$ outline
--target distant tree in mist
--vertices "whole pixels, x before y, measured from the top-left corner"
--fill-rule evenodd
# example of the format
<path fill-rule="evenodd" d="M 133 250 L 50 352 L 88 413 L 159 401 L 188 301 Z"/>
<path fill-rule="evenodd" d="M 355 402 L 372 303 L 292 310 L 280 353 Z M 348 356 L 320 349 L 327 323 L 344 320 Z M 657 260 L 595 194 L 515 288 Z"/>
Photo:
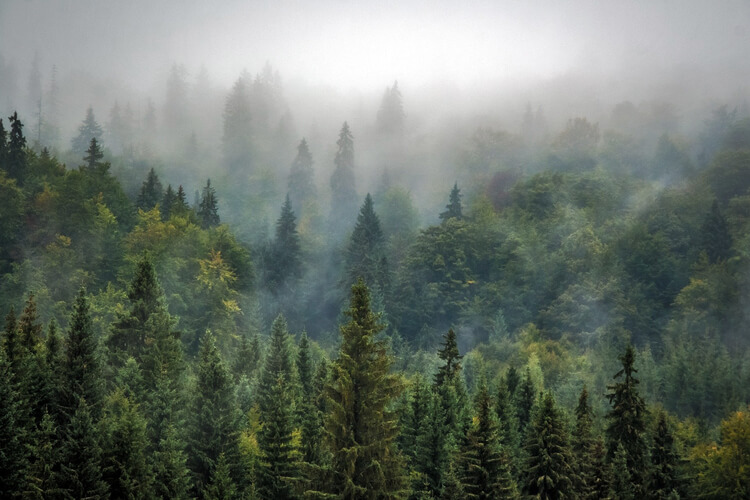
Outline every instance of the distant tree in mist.
<path fill-rule="evenodd" d="M 17 112 L 15 112 L 9 117 L 10 127 L 10 133 L 8 139 L 7 148 L 5 154 L 5 167 L 9 177 L 15 179 L 22 184 L 27 173 L 26 142 L 23 132 L 23 124 L 18 117 Z"/>
<path fill-rule="evenodd" d="M 463 218 L 460 190 L 455 182 L 449 197 L 449 202 L 446 206 L 446 211 L 442 212 L 439 217 L 442 221 L 446 221 L 452 218 L 459 220 Z"/>
<path fill-rule="evenodd" d="M 303 137 L 297 148 L 297 154 L 291 166 L 288 179 L 289 198 L 300 212 L 306 201 L 313 199 L 317 193 L 314 181 L 313 160 L 307 142 Z"/>
<path fill-rule="evenodd" d="M 199 207 L 197 213 L 198 217 L 203 228 L 208 228 L 218 226 L 220 223 L 220 219 L 218 213 L 218 201 L 216 195 L 215 190 L 211 185 L 210 179 L 208 179 L 206 185 L 203 190 Z"/>
<path fill-rule="evenodd" d="M 163 192 L 162 185 L 153 167 L 149 172 L 147 178 L 143 183 L 137 200 L 137 207 L 146 211 L 150 210 L 163 199 Z"/>
<path fill-rule="evenodd" d="M 182 143 L 188 134 L 189 119 L 187 91 L 188 91 L 187 77 L 188 73 L 186 68 L 182 65 L 174 64 L 171 69 L 167 82 L 167 87 L 163 112 L 164 116 L 164 133 L 173 145 L 178 145 Z"/>
<path fill-rule="evenodd" d="M 338 150 L 334 159 L 336 167 L 330 181 L 332 191 L 331 208 L 331 225 L 333 234 L 341 234 L 343 226 L 348 222 L 355 211 L 358 203 L 355 185 L 354 162 L 354 147 L 353 138 L 347 122 L 343 123 L 337 142 Z"/>
<path fill-rule="evenodd" d="M 79 127 L 77 136 L 73 138 L 71 145 L 73 152 L 81 156 L 86 152 L 92 138 L 95 138 L 100 144 L 103 136 L 103 129 L 96 120 L 92 107 L 88 107 L 85 119 Z"/>
<path fill-rule="evenodd" d="M 358 215 L 356 224 L 350 239 L 346 255 L 347 277 L 346 286 L 351 285 L 361 278 L 369 288 L 374 288 L 382 292 L 387 282 L 387 265 L 385 247 L 385 242 L 379 219 L 375 212 L 372 198 L 368 192 Z"/>
<path fill-rule="evenodd" d="M 377 128 L 380 133 L 394 138 L 398 138 L 402 137 L 404 124 L 404 115 L 402 97 L 396 81 L 393 86 L 385 90 L 377 116 Z"/>
<path fill-rule="evenodd" d="M 251 110 L 248 86 L 249 75 L 243 74 L 234 84 L 225 102 L 223 121 L 222 152 L 225 165 L 231 173 L 249 169 L 252 164 L 252 129 Z"/>
<path fill-rule="evenodd" d="M 102 151 L 101 146 L 95 137 L 91 138 L 88 149 L 86 150 L 86 154 L 83 158 L 87 169 L 90 171 L 96 170 L 98 166 L 102 164 L 102 162 L 104 155 Z"/>
<path fill-rule="evenodd" d="M 302 269 L 301 246 L 296 227 L 296 219 L 288 194 L 282 207 L 280 216 L 276 223 L 275 237 L 270 246 L 265 259 L 266 275 L 266 284 L 274 293 L 300 276 Z"/>

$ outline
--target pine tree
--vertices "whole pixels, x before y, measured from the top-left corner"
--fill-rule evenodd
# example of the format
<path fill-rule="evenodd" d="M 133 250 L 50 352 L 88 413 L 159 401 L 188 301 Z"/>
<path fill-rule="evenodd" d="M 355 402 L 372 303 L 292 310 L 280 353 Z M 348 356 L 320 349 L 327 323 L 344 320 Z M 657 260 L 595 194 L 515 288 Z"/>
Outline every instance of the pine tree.
<path fill-rule="evenodd" d="M 92 137 L 89 143 L 89 147 L 85 152 L 86 154 L 83 158 L 86 168 L 91 172 L 99 170 L 103 167 L 104 163 L 103 161 L 104 155 L 101 146 L 96 137 Z"/>
<path fill-rule="evenodd" d="M 289 195 L 287 195 L 281 210 L 280 216 L 276 223 L 275 237 L 269 248 L 266 264 L 266 286 L 275 293 L 292 285 L 302 275 L 302 264 L 300 238 L 297 232 L 295 215 L 292 209 Z"/>
<path fill-rule="evenodd" d="M 507 387 L 507 377 L 498 384 L 496 411 L 498 425 L 499 441 L 510 457 L 512 469 L 515 475 L 518 464 L 514 463 L 513 457 L 516 457 L 520 444 L 520 439 L 518 433 L 518 428 L 517 419 L 511 396 Z"/>
<path fill-rule="evenodd" d="M 622 378 L 621 382 L 616 382 L 607 388 L 612 391 L 606 395 L 612 407 L 607 416 L 609 422 L 606 432 L 608 448 L 607 456 L 612 462 L 620 444 L 624 450 L 629 474 L 633 483 L 635 495 L 639 497 L 643 497 L 645 477 L 645 467 L 647 459 L 647 451 L 644 437 L 645 431 L 645 420 L 647 413 L 646 404 L 638 392 L 639 380 L 635 378 L 635 350 L 630 344 L 620 358 L 623 368 L 615 374 L 614 379 Z M 619 474 L 615 468 L 614 473 Z"/>
<path fill-rule="evenodd" d="M 203 189 L 201 200 L 197 213 L 202 228 L 207 229 L 220 225 L 220 219 L 218 213 L 218 201 L 216 195 L 215 190 L 211 185 L 210 179 L 208 179 L 207 184 Z"/>
<path fill-rule="evenodd" d="M 527 457 L 525 467 L 526 472 L 523 488 L 525 493 L 536 498 L 547 499 L 572 498 L 575 494 L 574 488 L 575 480 L 574 460 L 568 440 L 566 425 L 561 411 L 556 406 L 554 399 L 550 393 L 546 393 L 542 398 L 540 406 L 534 414 L 526 440 L 526 448 Z"/>
<path fill-rule="evenodd" d="M 612 480 L 610 486 L 609 496 L 615 500 L 634 500 L 641 497 L 636 493 L 637 489 L 629 470 L 627 453 L 621 442 L 618 443 L 611 461 L 612 471 Z"/>
<path fill-rule="evenodd" d="M 678 478 L 676 468 L 678 461 L 674 448 L 673 438 L 668 425 L 665 413 L 660 412 L 654 437 L 651 453 L 651 464 L 648 489 L 649 493 L 649 497 L 655 500 L 665 500 L 678 490 Z"/>
<path fill-rule="evenodd" d="M 195 491 L 202 491 L 207 485 L 216 466 L 219 456 L 223 452 L 227 454 L 227 458 L 232 465 L 237 452 L 237 420 L 230 377 L 219 354 L 213 334 L 208 330 L 202 339 L 190 414 L 191 418 L 188 447 L 189 466 L 193 474 Z"/>
<path fill-rule="evenodd" d="M 9 177 L 17 180 L 22 186 L 27 174 L 26 140 L 23 134 L 23 125 L 15 111 L 9 118 L 10 130 L 5 167 Z"/>
<path fill-rule="evenodd" d="M 364 279 L 365 284 L 372 289 L 376 287 L 378 291 L 383 292 L 387 284 L 387 265 L 385 261 L 385 255 L 384 238 L 379 219 L 374 210 L 372 197 L 368 193 L 358 215 L 356 224 L 349 243 L 346 254 L 347 284 L 353 284 L 360 278 Z"/>
<path fill-rule="evenodd" d="M 515 404 L 517 415 L 519 432 L 522 436 L 531 419 L 531 415 L 536 397 L 534 384 L 528 367 L 516 393 Z"/>
<path fill-rule="evenodd" d="M 520 383 L 520 377 L 517 370 L 514 366 L 510 366 L 507 371 L 505 375 L 505 382 L 511 402 L 515 397 L 516 391 Z"/>
<path fill-rule="evenodd" d="M 452 218 L 460 220 L 463 218 L 462 210 L 460 189 L 457 187 L 457 183 L 455 183 L 451 191 L 449 199 L 449 204 L 445 206 L 447 210 L 441 213 L 439 217 L 444 222 Z"/>
<path fill-rule="evenodd" d="M 576 461 L 576 475 L 577 481 L 576 488 L 578 495 L 582 498 L 589 498 L 593 495 L 596 472 L 594 468 L 596 464 L 593 455 L 595 442 L 593 434 L 593 416 L 591 407 L 588 400 L 588 392 L 585 385 L 581 392 L 575 412 L 576 420 L 571 440 L 573 453 Z"/>
<path fill-rule="evenodd" d="M 190 207 L 186 199 L 186 194 L 182 185 L 179 185 L 176 196 L 176 199 L 173 205 L 170 206 L 170 216 L 173 215 L 184 217 L 188 215 L 191 211 Z"/>
<path fill-rule="evenodd" d="M 101 449 L 98 439 L 98 433 L 87 401 L 81 396 L 69 422 L 65 428 L 64 441 L 61 448 L 61 470 L 59 478 L 59 485 L 68 498 L 106 499 L 108 495 L 107 484 L 102 480 L 101 459 Z"/>
<path fill-rule="evenodd" d="M 72 148 L 73 152 L 81 156 L 84 154 L 92 139 L 96 139 L 100 143 L 103 136 L 103 129 L 96 121 L 92 107 L 88 107 L 85 119 L 78 129 L 78 134 L 72 141 Z"/>
<path fill-rule="evenodd" d="M 0 169 L 7 170 L 8 146 L 8 134 L 4 127 L 2 119 L 0 119 Z"/>
<path fill-rule="evenodd" d="M 350 307 L 345 313 L 349 321 L 340 327 L 342 339 L 338 357 L 333 364 L 331 381 L 326 389 L 329 407 L 325 425 L 332 455 L 332 476 L 326 488 L 328 493 L 342 499 L 386 499 L 400 497 L 403 487 L 401 458 L 395 448 L 395 440 L 398 430 L 395 415 L 389 409 L 390 403 L 402 390 L 397 377 L 389 372 L 393 360 L 388 356 L 386 345 L 375 338 L 382 328 L 371 308 L 369 292 L 363 281 L 359 280 L 352 288 Z"/>
<path fill-rule="evenodd" d="M 0 491 L 20 496 L 24 489 L 26 482 L 26 475 L 29 464 L 27 442 L 28 436 L 24 427 L 21 423 L 23 419 L 23 409 L 17 392 L 12 381 L 10 364 L 6 354 L 0 350 L 0 444 Z"/>
<path fill-rule="evenodd" d="M 64 380 L 62 411 L 69 416 L 81 408 L 81 400 L 85 400 L 85 410 L 91 419 L 97 420 L 101 413 L 103 396 L 102 373 L 96 340 L 94 337 L 88 301 L 85 291 L 82 287 L 77 297 L 69 324 L 68 339 L 66 346 L 66 354 L 63 368 Z"/>
<path fill-rule="evenodd" d="M 314 386 L 314 378 L 315 372 L 310 355 L 310 349 L 307 334 L 303 332 L 299 342 L 298 351 L 296 362 L 301 388 L 300 401 L 298 405 L 297 418 L 301 427 L 301 447 L 302 461 L 310 464 L 319 465 L 321 458 L 321 439 L 322 417 L 315 403 L 318 395 Z"/>
<path fill-rule="evenodd" d="M 169 183 L 161 200 L 160 208 L 160 212 L 162 216 L 162 220 L 168 221 L 171 215 L 173 207 L 177 201 L 177 196 L 172 187 Z"/>
<path fill-rule="evenodd" d="M 248 92 L 248 80 L 250 76 L 243 74 L 234 84 L 226 100 L 223 118 L 223 131 L 222 142 L 224 162 L 230 173 L 235 173 L 252 168 L 253 155 L 252 146 L 252 128 L 251 109 Z"/>
<path fill-rule="evenodd" d="M 231 478 L 229 465 L 226 458 L 225 453 L 220 453 L 216 467 L 213 472 L 209 483 L 203 492 L 203 499 L 208 500 L 233 500 L 236 496 L 236 488 Z"/>
<path fill-rule="evenodd" d="M 338 149 L 335 158 L 336 167 L 330 179 L 330 183 L 332 195 L 331 202 L 331 216 L 332 234 L 339 235 L 343 233 L 346 226 L 346 222 L 357 207 L 357 197 L 355 185 L 353 138 L 348 125 L 344 122 L 337 141 Z"/>
<path fill-rule="evenodd" d="M 444 363 L 438 370 L 435 376 L 435 385 L 440 386 L 447 382 L 456 378 L 460 372 L 461 368 L 461 360 L 463 356 L 459 355 L 456 335 L 453 329 L 450 329 L 444 336 L 444 341 L 442 346 L 438 351 L 438 356 Z"/>
<path fill-rule="evenodd" d="M 29 353 L 34 353 L 37 349 L 37 345 L 41 342 L 42 336 L 42 325 L 38 323 L 37 308 L 33 293 L 29 293 L 24 309 L 20 318 L 18 326 L 20 331 L 20 342 L 23 349 Z"/>
<path fill-rule="evenodd" d="M 12 305 L 9 311 L 5 318 L 5 326 L 2 346 L 9 364 L 9 371 L 12 383 L 17 384 L 17 373 L 21 364 L 23 356 L 23 349 L 18 327 L 18 324 L 15 312 L 15 308 Z"/>
<path fill-rule="evenodd" d="M 58 431 L 53 419 L 49 413 L 45 413 L 42 418 L 35 441 L 35 448 L 28 476 L 27 495 L 38 499 L 57 498 L 62 497 L 62 492 L 59 486 L 60 454 Z"/>
<path fill-rule="evenodd" d="M 289 196 L 294 204 L 301 211 L 307 201 L 314 199 L 317 193 L 314 181 L 313 159 L 308 147 L 307 141 L 303 138 L 297 148 L 297 154 L 291 166 L 288 181 L 288 188 Z"/>
<path fill-rule="evenodd" d="M 138 406 L 125 396 L 123 390 L 118 389 L 108 398 L 107 407 L 101 426 L 104 432 L 102 460 L 103 478 L 108 485 L 110 494 L 113 498 L 148 498 L 153 488 L 153 474 L 146 455 L 148 444 L 146 432 L 146 421 L 139 411 Z"/>
<path fill-rule="evenodd" d="M 401 94 L 398 88 L 398 83 L 395 81 L 391 88 L 386 88 L 377 117 L 377 127 L 379 132 L 383 135 L 394 140 L 400 140 L 403 136 L 404 114 Z"/>
<path fill-rule="evenodd" d="M 439 496 L 445 482 L 445 476 L 448 470 L 451 452 L 455 445 L 450 432 L 446 427 L 446 415 L 440 397 L 427 386 L 429 397 L 427 402 L 426 415 L 422 422 L 423 426 L 417 434 L 415 444 L 416 452 L 412 464 L 413 469 L 419 474 L 423 490 L 429 493 L 433 499 Z"/>
<path fill-rule="evenodd" d="M 137 199 L 137 207 L 145 211 L 153 209 L 162 199 L 164 195 L 162 185 L 154 169 L 152 167 L 147 176 L 147 178 L 142 184 L 140 192 Z"/>
<path fill-rule="evenodd" d="M 591 454 L 591 469 L 592 475 L 587 478 L 587 486 L 589 487 L 588 496 L 584 497 L 588 500 L 596 500 L 608 498 L 612 481 L 612 477 L 610 464 L 606 460 L 606 450 L 602 438 L 598 437 L 593 443 Z"/>
<path fill-rule="evenodd" d="M 440 500 L 465 500 L 466 494 L 457 474 L 455 462 L 451 462 L 447 471 L 444 477 L 442 490 L 439 496 Z"/>
<path fill-rule="evenodd" d="M 159 497 L 167 499 L 177 499 L 181 500 L 189 498 L 191 483 L 189 471 L 187 467 L 187 456 L 184 450 L 184 443 L 180 440 L 175 424 L 169 423 L 165 428 L 162 438 L 153 454 L 152 465 L 154 476 L 154 491 Z"/>
<path fill-rule="evenodd" d="M 491 400 L 486 384 L 482 383 L 477 394 L 475 404 L 475 417 L 474 422 L 470 428 L 461 455 L 462 474 L 461 481 L 467 498 L 476 499 L 510 499 L 519 497 L 516 484 L 512 477 L 507 454 L 501 450 L 497 432 L 497 425 L 492 411 Z"/>

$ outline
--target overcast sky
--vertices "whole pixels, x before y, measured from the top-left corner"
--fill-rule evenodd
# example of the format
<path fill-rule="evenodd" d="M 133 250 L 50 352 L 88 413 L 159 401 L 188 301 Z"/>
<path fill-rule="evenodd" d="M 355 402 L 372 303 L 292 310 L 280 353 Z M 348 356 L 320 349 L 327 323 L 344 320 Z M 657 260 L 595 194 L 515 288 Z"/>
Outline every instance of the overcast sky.
<path fill-rule="evenodd" d="M 114 77 L 142 89 L 162 78 L 172 63 L 183 63 L 193 72 L 203 64 L 218 82 L 232 82 L 243 68 L 256 73 L 267 60 L 287 79 L 364 91 L 379 89 L 394 79 L 419 85 L 434 81 L 448 81 L 465 87 L 478 83 L 500 85 L 507 80 L 542 79 L 584 71 L 596 76 L 621 75 L 697 67 L 720 71 L 716 78 L 746 78 L 750 64 L 750 2 L 746 1 L 443 1 L 350 1 L 336 0 L 274 1 L 42 0 L 1 0 L 0 5 L 0 53 L 24 74 L 35 51 L 39 54 L 43 68 L 55 63 L 61 72 L 79 70 Z"/>

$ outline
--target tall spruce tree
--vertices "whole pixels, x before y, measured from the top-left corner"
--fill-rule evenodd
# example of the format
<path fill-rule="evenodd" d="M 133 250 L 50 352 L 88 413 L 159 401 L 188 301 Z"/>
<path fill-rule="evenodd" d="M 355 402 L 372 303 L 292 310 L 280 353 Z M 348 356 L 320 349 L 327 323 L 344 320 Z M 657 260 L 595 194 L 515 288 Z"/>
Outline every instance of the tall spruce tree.
<path fill-rule="evenodd" d="M 300 239 L 297 231 L 295 214 L 292 208 L 289 195 L 287 195 L 281 210 L 280 216 L 276 223 L 275 237 L 271 244 L 266 257 L 265 267 L 266 285 L 272 292 L 277 293 L 293 285 L 302 273 L 302 264 Z"/>
<path fill-rule="evenodd" d="M 81 288 L 75 302 L 69 325 L 65 359 L 63 369 L 64 379 L 62 411 L 70 417 L 81 408 L 81 401 L 85 401 L 85 411 L 89 416 L 81 416 L 80 419 L 90 418 L 97 422 L 102 410 L 103 392 L 101 360 L 97 347 L 97 342 L 94 336 L 89 304 L 85 289 Z"/>
<path fill-rule="evenodd" d="M 625 352 L 620 358 L 623 368 L 614 375 L 614 379 L 619 381 L 607 387 L 611 391 L 606 395 L 612 408 L 607 415 L 609 423 L 606 430 L 608 451 L 607 455 L 609 460 L 613 462 L 616 453 L 620 444 L 624 450 L 628 471 L 633 485 L 635 497 L 643 497 L 646 477 L 647 452 L 645 438 L 647 407 L 638 390 L 639 379 L 635 378 L 635 349 L 629 344 Z M 614 474 L 619 473 L 615 467 Z"/>
<path fill-rule="evenodd" d="M 511 470 L 507 454 L 500 446 L 497 427 L 489 393 L 485 383 L 481 383 L 475 400 L 475 417 L 464 444 L 461 456 L 461 482 L 467 498 L 484 500 L 497 499 L 511 499 L 518 498 L 518 491 L 517 486 L 511 475 Z"/>
<path fill-rule="evenodd" d="M 83 156 L 83 161 L 84 159 L 86 169 L 90 172 L 96 171 L 101 169 L 105 163 L 103 162 L 104 154 L 101 148 L 101 143 L 94 137 L 90 140 L 88 148 L 85 151 L 85 156 Z"/>
<path fill-rule="evenodd" d="M 446 382 L 453 380 L 459 375 L 461 368 L 461 361 L 462 357 L 459 353 L 456 335 L 452 328 L 443 336 L 444 340 L 442 346 L 438 351 L 438 357 L 443 361 L 443 365 L 439 367 L 435 377 L 435 385 L 440 386 Z"/>
<path fill-rule="evenodd" d="M 310 355 L 310 345 L 306 332 L 303 332 L 299 342 L 296 363 L 301 387 L 300 400 L 297 406 L 297 416 L 301 429 L 301 461 L 318 466 L 321 461 L 321 441 L 322 415 L 315 404 L 318 396 L 314 382 L 315 370 Z"/>
<path fill-rule="evenodd" d="M 353 137 L 347 123 L 343 123 L 337 142 L 338 149 L 335 158 L 336 167 L 330 179 L 330 183 L 332 195 L 331 202 L 331 232 L 336 236 L 344 235 L 350 215 L 356 210 L 358 199 L 355 186 L 354 157 L 354 148 Z"/>
<path fill-rule="evenodd" d="M 593 415 L 587 390 L 585 385 L 581 392 L 575 412 L 576 419 L 572 435 L 571 443 L 576 465 L 576 492 L 582 498 L 589 498 L 593 496 L 596 479 L 594 452 L 595 441 L 593 433 Z"/>
<path fill-rule="evenodd" d="M 10 364 L 4 351 L 0 351 L 0 441 L 1 445 L 0 460 L 0 491 L 4 492 L 9 496 L 19 496 L 24 491 L 29 460 L 27 443 L 29 438 L 23 425 L 23 409 L 17 392 L 12 381 Z"/>
<path fill-rule="evenodd" d="M 541 499 L 550 499 L 573 498 L 575 494 L 575 477 L 574 460 L 569 443 L 566 424 L 561 410 L 557 408 L 553 396 L 547 392 L 542 398 L 539 406 L 535 412 L 526 437 L 526 452 L 525 477 L 523 483 L 523 490 L 525 494 Z"/>
<path fill-rule="evenodd" d="M 355 283 L 359 278 L 364 279 L 365 284 L 371 289 L 376 288 L 381 292 L 385 291 L 388 280 L 384 238 L 379 219 L 375 212 L 372 198 L 368 192 L 358 215 L 357 221 L 349 242 L 346 255 L 347 285 Z"/>
<path fill-rule="evenodd" d="M 174 206 L 177 201 L 177 196 L 172 187 L 169 183 L 160 202 L 160 212 L 163 220 L 169 220 Z"/>
<path fill-rule="evenodd" d="M 520 443 L 520 438 L 518 434 L 518 428 L 517 419 L 510 393 L 507 386 L 507 377 L 505 377 L 498 383 L 497 400 L 495 408 L 497 417 L 499 439 L 500 443 L 509 456 L 511 468 L 515 476 L 518 465 L 514 459 L 518 454 Z"/>
<path fill-rule="evenodd" d="M 17 180 L 19 184 L 23 184 L 27 174 L 26 140 L 23 134 L 23 124 L 15 111 L 9 118 L 10 128 L 10 132 L 8 141 L 7 154 L 5 162 L 5 168 L 10 178 Z"/>
<path fill-rule="evenodd" d="M 678 459 L 674 447 L 674 441 L 664 412 L 660 412 L 653 440 L 651 451 L 651 463 L 648 486 L 649 498 L 656 500 L 665 500 L 671 498 L 679 489 L 677 469 Z"/>
<path fill-rule="evenodd" d="M 238 444 L 238 419 L 235 413 L 234 395 L 230 376 L 220 356 L 213 334 L 208 330 L 202 338 L 191 407 L 189 428 L 188 447 L 189 466 L 193 474 L 194 492 L 200 492 L 208 485 L 221 453 L 225 453 L 233 470 L 237 462 Z M 238 480 L 235 473 L 234 479 Z"/>
<path fill-rule="evenodd" d="M 96 139 L 100 144 L 103 136 L 103 129 L 96 120 L 94 114 L 92 107 L 88 107 L 86 113 L 86 117 L 78 129 L 78 134 L 72 141 L 72 151 L 80 156 L 84 154 L 92 139 Z"/>
<path fill-rule="evenodd" d="M 439 217 L 444 222 L 452 218 L 460 220 L 463 218 L 460 189 L 457 186 L 455 182 L 449 197 L 449 203 L 446 207 L 446 211 L 442 212 Z"/>
<path fill-rule="evenodd" d="M 536 392 L 529 368 L 527 367 L 523 378 L 516 392 L 515 403 L 519 432 L 522 436 L 525 430 L 531 419 L 532 410 L 536 399 Z"/>
<path fill-rule="evenodd" d="M 427 492 L 433 498 L 439 497 L 445 483 L 445 476 L 448 471 L 452 452 L 455 447 L 455 443 L 447 426 L 446 412 L 443 406 L 440 396 L 428 387 L 429 398 L 427 402 L 426 414 L 423 423 L 423 427 L 417 435 L 415 444 L 416 452 L 415 457 L 412 461 L 412 469 L 417 472 L 422 490 Z"/>
<path fill-rule="evenodd" d="M 709 261 L 713 263 L 727 259 L 730 254 L 732 243 L 732 238 L 728 228 L 727 222 L 721 211 L 717 200 L 714 200 L 709 213 L 706 217 L 700 229 L 699 248 L 705 251 L 709 259 Z"/>
<path fill-rule="evenodd" d="M 223 118 L 222 152 L 225 165 L 231 173 L 237 173 L 252 167 L 253 156 L 252 143 L 253 130 L 252 130 L 251 107 L 249 96 L 250 75 L 244 73 L 234 84 L 226 100 Z"/>
<path fill-rule="evenodd" d="M 308 201 L 314 199 L 317 191 L 314 182 L 313 159 L 308 146 L 307 141 L 303 138 L 300 142 L 297 148 L 297 154 L 291 166 L 288 179 L 288 188 L 289 196 L 294 204 L 300 212 Z"/>
<path fill-rule="evenodd" d="M 153 209 L 158 203 L 162 201 L 164 195 L 162 185 L 154 169 L 151 167 L 145 181 L 143 181 L 137 200 L 137 207 L 145 211 Z"/>
<path fill-rule="evenodd" d="M 99 435 L 88 402 L 81 396 L 78 403 L 64 432 L 64 441 L 61 448 L 61 469 L 59 477 L 59 487 L 65 494 L 66 498 L 90 499 L 95 500 L 108 498 L 108 488 L 102 477 L 102 452 L 99 440 Z"/>
<path fill-rule="evenodd" d="M 197 213 L 201 226 L 205 229 L 211 228 L 220 225 L 220 220 L 218 212 L 218 201 L 216 195 L 215 190 L 211 185 L 210 179 L 208 179 L 206 185 L 203 189 L 200 204 L 198 208 Z"/>
<path fill-rule="evenodd" d="M 270 350 L 266 358 L 261 378 L 259 398 L 259 414 L 261 427 L 258 437 L 258 444 L 261 454 L 257 485 L 257 490 L 261 498 L 282 500 L 296 498 L 295 488 L 299 479 L 299 472 L 297 452 L 293 443 L 292 386 L 294 365 L 291 360 L 290 338 L 284 317 L 279 315 L 272 325 Z"/>
<path fill-rule="evenodd" d="M 340 327 L 342 339 L 338 357 L 332 365 L 331 381 L 326 390 L 330 406 L 325 425 L 332 457 L 331 469 L 332 473 L 325 490 L 334 498 L 347 499 L 383 499 L 400 498 L 404 487 L 401 457 L 395 447 L 395 441 L 398 431 L 396 419 L 390 408 L 391 401 L 401 392 L 401 383 L 396 375 L 389 373 L 392 362 L 385 344 L 375 338 L 383 328 L 371 308 L 369 291 L 363 281 L 359 280 L 352 288 L 350 306 L 345 314 L 349 321 Z"/>
<path fill-rule="evenodd" d="M 0 168 L 7 171 L 7 165 L 6 165 L 8 154 L 8 134 L 3 124 L 3 120 L 0 118 Z"/>

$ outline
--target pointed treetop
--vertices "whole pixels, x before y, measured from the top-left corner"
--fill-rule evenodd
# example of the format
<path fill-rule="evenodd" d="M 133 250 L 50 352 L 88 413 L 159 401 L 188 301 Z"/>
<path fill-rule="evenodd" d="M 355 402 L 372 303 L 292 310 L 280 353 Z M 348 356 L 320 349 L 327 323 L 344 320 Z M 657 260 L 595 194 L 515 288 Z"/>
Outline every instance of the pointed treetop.
<path fill-rule="evenodd" d="M 448 205 L 446 205 L 447 210 L 440 214 L 440 218 L 443 222 L 453 218 L 460 220 L 463 218 L 462 212 L 461 197 L 460 190 L 455 182 L 451 191 Z"/>

